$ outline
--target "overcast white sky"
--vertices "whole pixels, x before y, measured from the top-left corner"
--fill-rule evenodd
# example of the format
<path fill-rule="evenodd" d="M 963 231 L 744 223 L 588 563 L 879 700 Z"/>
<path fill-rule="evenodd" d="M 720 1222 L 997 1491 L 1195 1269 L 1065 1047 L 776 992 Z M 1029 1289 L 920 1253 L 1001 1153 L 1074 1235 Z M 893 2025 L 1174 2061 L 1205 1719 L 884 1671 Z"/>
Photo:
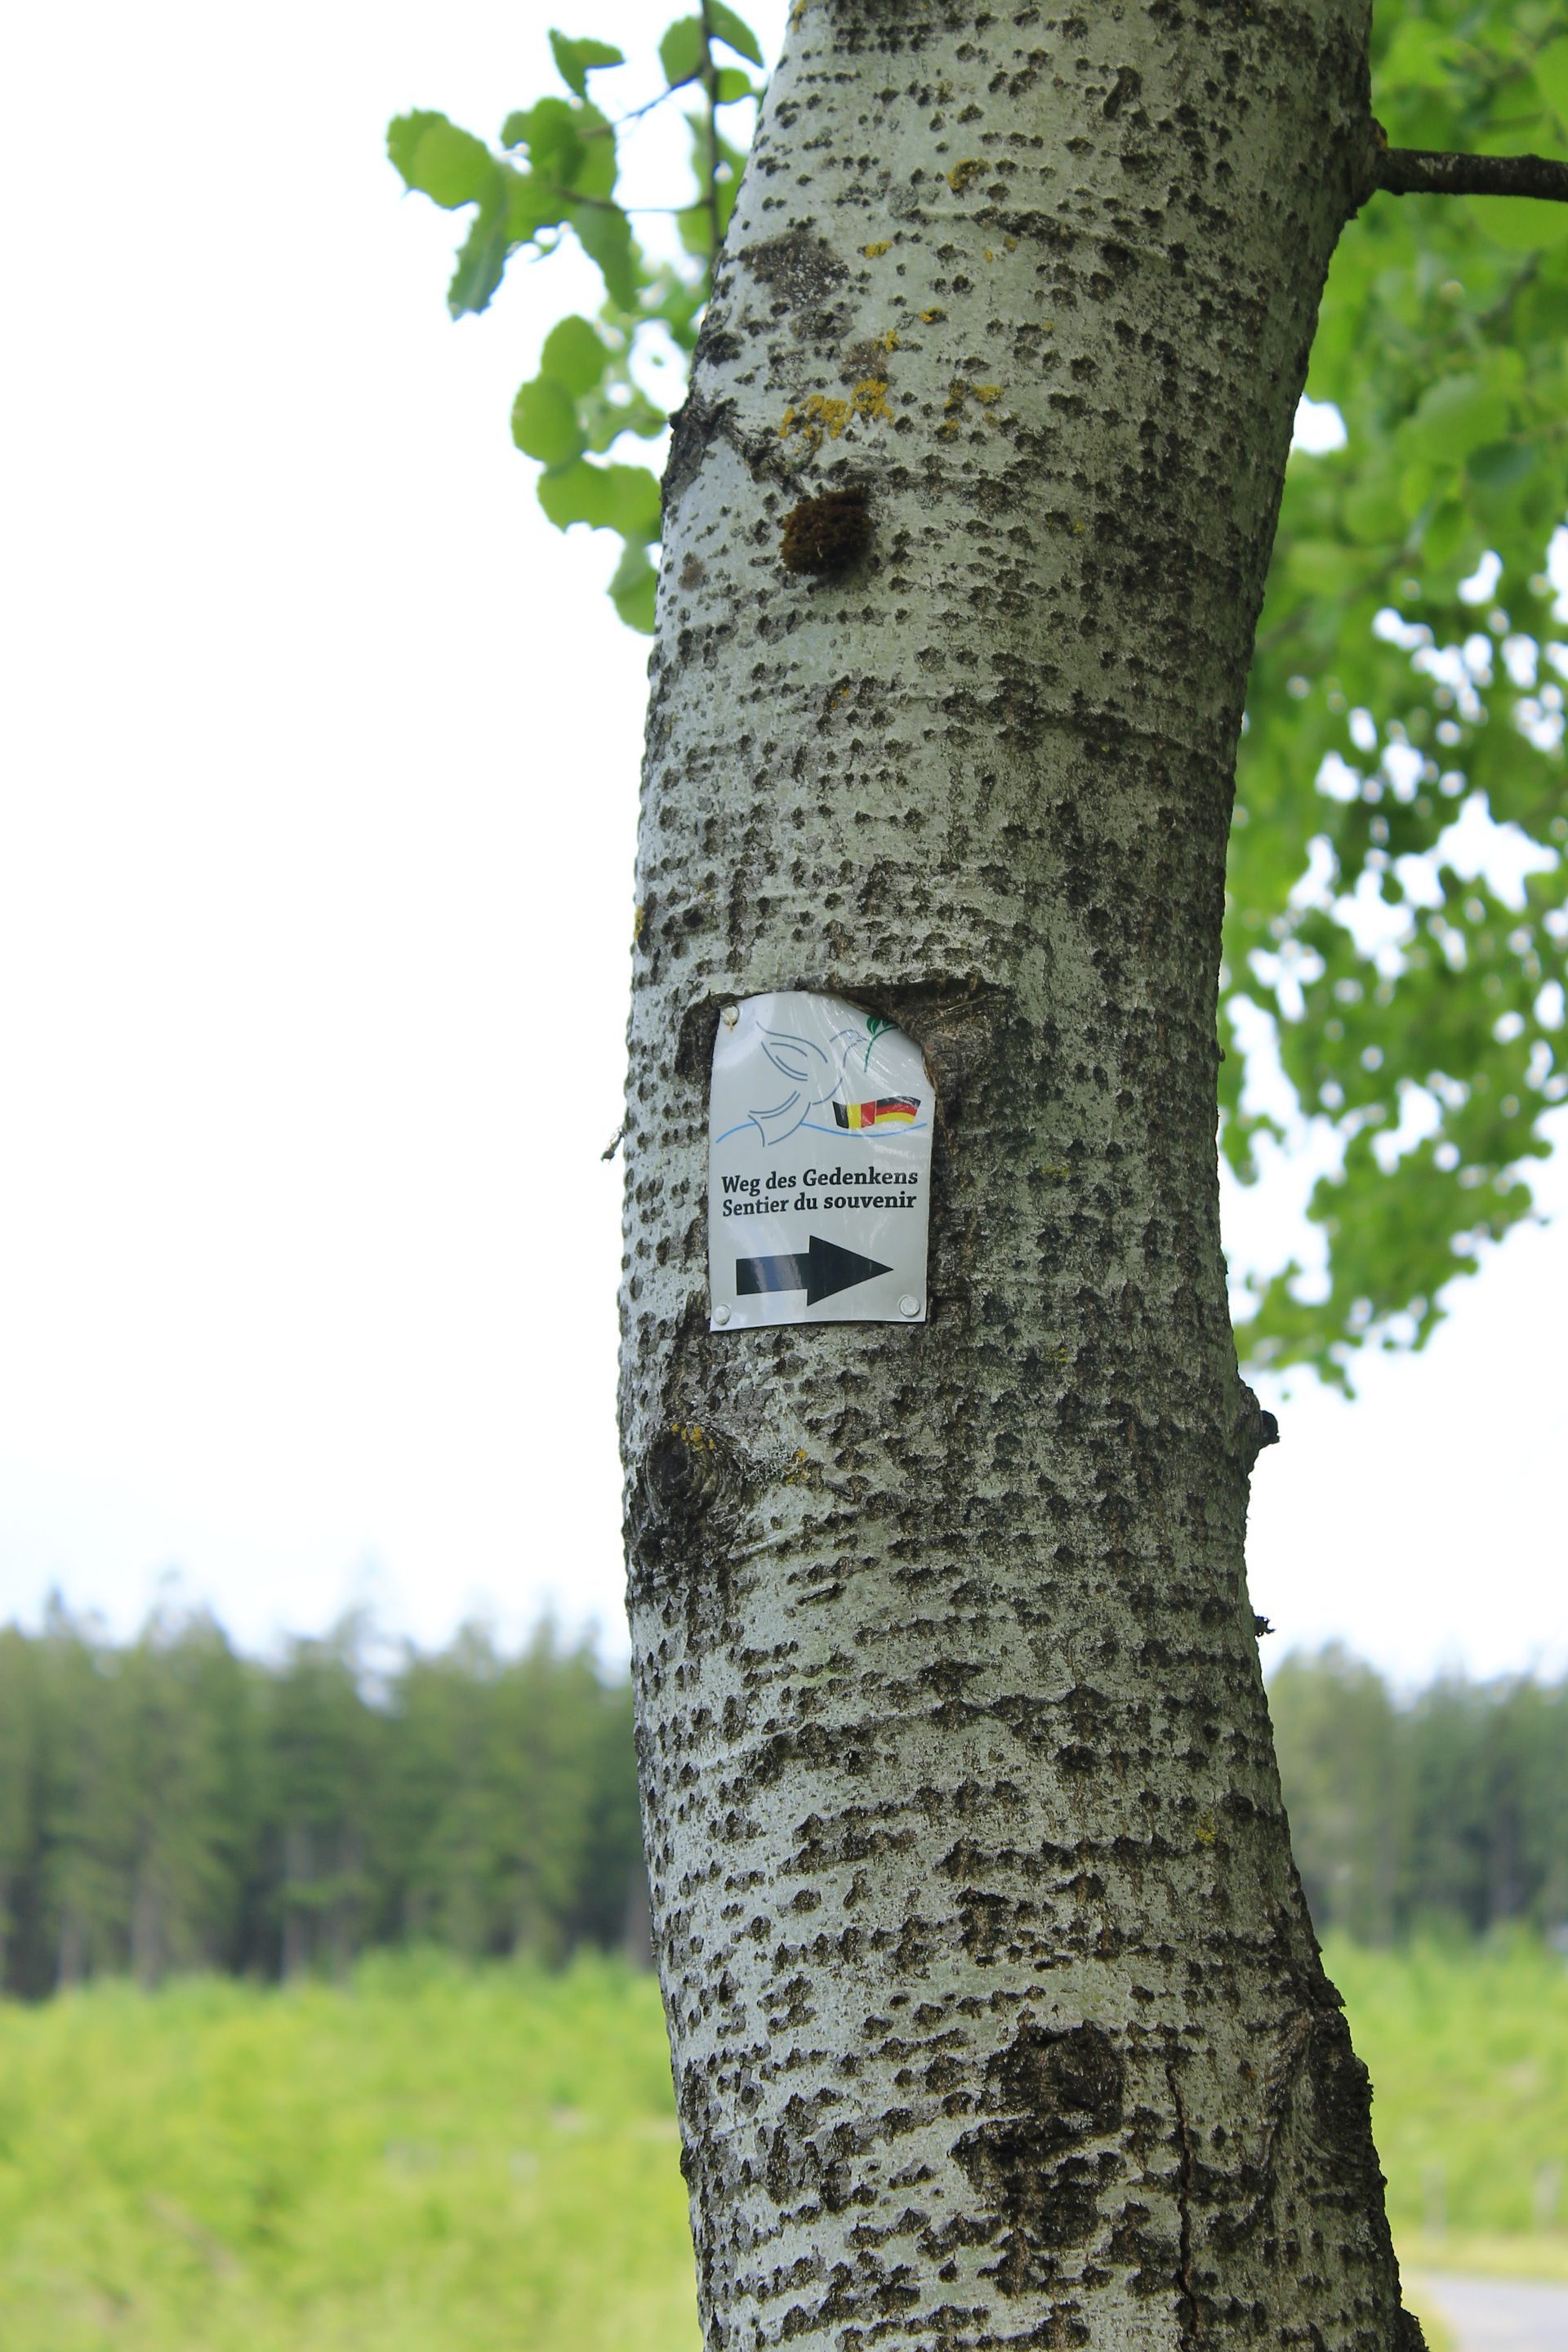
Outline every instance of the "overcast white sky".
<path fill-rule="evenodd" d="M 545 526 L 506 428 L 510 396 L 558 309 L 593 298 L 591 278 L 521 269 L 489 318 L 452 327 L 442 304 L 455 224 L 401 192 L 383 153 L 388 115 L 429 103 L 485 131 L 546 86 L 545 14 L 529 5 L 287 0 L 261 14 L 153 0 L 131 11 L 16 11 L 2 39 L 14 113 L 1 161 L 8 366 L 0 386 L 5 457 L 0 885 L 0 1615 L 35 1621 L 49 1585 L 128 1631 L 172 1569 L 250 1645 L 370 1601 L 391 1629 L 435 1643 L 477 1609 L 515 1634 L 544 1603 L 623 1643 L 613 1399 L 619 1170 L 599 1157 L 618 1121 L 644 653 L 599 595 L 614 551 Z M 1289 1643 L 1340 1637 L 1408 1680 L 1446 1661 L 1483 1672 L 1563 1662 L 1562 1475 L 1568 1223 L 1513 1238 L 1422 1359 L 1371 1366 L 1361 1402 L 1298 1399 L 1255 1485 L 1254 1593 Z M 636 38 L 647 8 L 596 4 L 567 27 Z M 1561 1164 L 1545 1192 L 1568 1208 Z"/>

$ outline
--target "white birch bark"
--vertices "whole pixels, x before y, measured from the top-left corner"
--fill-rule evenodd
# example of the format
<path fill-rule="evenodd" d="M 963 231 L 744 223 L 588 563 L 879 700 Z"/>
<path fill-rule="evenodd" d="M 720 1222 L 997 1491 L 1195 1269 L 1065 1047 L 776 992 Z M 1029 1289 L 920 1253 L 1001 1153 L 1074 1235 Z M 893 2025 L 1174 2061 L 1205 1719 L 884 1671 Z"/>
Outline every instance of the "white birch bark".
<path fill-rule="evenodd" d="M 1242 696 L 1290 430 L 1328 257 L 1367 172 L 1366 0 L 1150 0 L 1088 10 L 805 0 L 770 94 L 673 450 L 647 748 L 629 1094 L 624 1378 L 630 1590 L 653 1904 L 710 2347 L 1399 2347 L 1420 2339 L 1401 2311 L 1360 2066 L 1321 1969 L 1289 1855 L 1242 1559 L 1247 1480 L 1263 1424 L 1237 1373 L 1217 1230 L 1215 1010 L 1224 862 Z M 792 985 L 835 991 L 893 1018 L 923 1044 L 941 1099 L 928 1323 L 708 1334 L 703 1202 L 708 1064 L 718 1011 L 730 998 Z M 870 541 L 841 578 L 794 574 L 780 560 L 784 520 L 803 499 L 862 488 Z"/>

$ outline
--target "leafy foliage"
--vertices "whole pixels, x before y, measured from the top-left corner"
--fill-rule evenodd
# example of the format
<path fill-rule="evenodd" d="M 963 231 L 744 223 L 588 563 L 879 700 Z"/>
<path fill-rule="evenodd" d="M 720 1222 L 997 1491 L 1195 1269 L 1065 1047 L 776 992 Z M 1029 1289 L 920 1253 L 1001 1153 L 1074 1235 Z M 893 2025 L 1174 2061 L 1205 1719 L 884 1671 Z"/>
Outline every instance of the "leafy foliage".
<path fill-rule="evenodd" d="M 1545 1151 L 1541 1115 L 1568 1092 L 1562 1042 L 1568 909 L 1560 845 L 1568 836 L 1560 677 L 1568 673 L 1543 560 L 1568 499 L 1568 207 L 1521 200 L 1376 196 L 1341 239 L 1312 354 L 1309 395 L 1339 408 L 1347 436 L 1341 451 L 1292 458 L 1250 686 L 1230 857 L 1226 962 L 1225 1150 L 1244 1180 L 1257 1173 L 1260 1137 L 1287 1140 L 1304 1117 L 1331 1128 L 1338 1165 L 1317 1184 L 1309 1213 L 1328 1241 L 1326 1296 L 1292 1265 L 1268 1283 L 1243 1338 L 1256 1363 L 1313 1362 L 1342 1382 L 1357 1341 L 1422 1342 L 1439 1318 L 1442 1286 L 1531 1208 L 1519 1164 Z M 1394 145 L 1472 152 L 1568 151 L 1568 43 L 1554 8 L 1427 0 L 1415 13 L 1378 12 L 1373 106 Z M 1247 1000 L 1269 1014 L 1298 1117 L 1255 1108 L 1244 1088 Z M 1453 826 L 1467 813 L 1471 839 L 1485 844 L 1491 825 L 1513 828 L 1511 867 L 1534 867 L 1513 889 L 1467 868 Z"/>
<path fill-rule="evenodd" d="M 637 380 L 640 340 L 665 336 L 689 357 L 716 252 L 731 212 L 745 152 L 720 131 L 721 111 L 751 103 L 759 92 L 747 72 L 721 59 L 723 51 L 761 67 L 762 50 L 753 31 L 721 0 L 705 0 L 701 13 L 672 23 L 658 45 L 665 89 L 638 116 L 681 90 L 695 90 L 702 104 L 688 116 L 694 194 L 674 211 L 679 257 L 649 260 L 634 233 L 632 211 L 619 199 L 619 134 L 635 117 L 615 121 L 589 96 L 590 79 L 625 64 L 623 53 L 608 42 L 550 33 L 552 59 L 570 96 L 548 95 L 505 118 L 498 152 L 438 113 L 414 111 L 389 126 L 388 154 L 405 184 L 447 209 L 475 208 L 447 295 L 453 317 L 487 309 L 513 255 L 546 256 L 567 232 L 599 271 L 606 299 L 596 320 L 569 315 L 546 336 L 537 373 L 520 388 L 511 415 L 514 443 L 542 467 L 538 494 L 547 517 L 563 530 L 579 522 L 619 534 L 624 549 L 608 589 L 621 619 L 645 634 L 653 631 L 656 572 L 647 553 L 660 536 L 658 478 L 647 467 L 602 462 L 623 435 L 648 440 L 663 435 L 668 418 Z"/>
<path fill-rule="evenodd" d="M 1527 200 L 1376 195 L 1342 237 L 1324 302 L 1308 391 L 1343 418 L 1343 448 L 1292 458 L 1258 641 L 1239 766 L 1222 989 L 1224 1152 L 1236 1177 L 1254 1182 L 1278 1150 L 1313 1142 L 1331 1165 L 1310 1202 L 1328 1270 L 1287 1266 L 1264 1283 L 1238 1338 L 1254 1365 L 1310 1364 L 1344 1386 L 1360 1344 L 1422 1344 L 1441 1315 L 1444 1286 L 1531 1208 L 1521 1165 L 1547 1150 L 1541 1118 L 1568 1093 L 1563 1045 L 1568 822 L 1561 677 L 1568 674 L 1545 554 L 1568 507 L 1568 207 Z M 757 40 L 732 10 L 709 0 L 658 41 L 665 90 L 698 89 L 705 104 L 689 117 L 695 194 L 675 211 L 682 259 L 649 264 L 616 195 L 617 130 L 587 97 L 589 79 L 620 61 L 606 43 L 551 37 L 567 90 L 507 120 L 501 145 L 528 154 L 525 172 L 437 115 L 412 114 L 391 126 L 391 155 L 406 182 L 446 205 L 476 207 L 449 298 L 454 310 L 483 309 L 510 253 L 551 250 L 567 228 L 600 268 L 607 299 L 597 320 L 564 320 L 513 408 L 513 437 L 542 467 L 539 496 L 551 520 L 618 531 L 625 549 L 609 590 L 624 619 L 651 630 L 658 515 L 652 472 L 605 459 L 622 434 L 655 438 L 665 420 L 636 382 L 638 339 L 657 329 L 688 356 L 743 160 L 719 119 L 756 89 L 719 51 L 760 65 Z M 1422 0 L 1397 11 L 1384 1 L 1373 33 L 1374 106 L 1393 145 L 1468 151 L 1568 152 L 1568 39 L 1552 0 Z M 1268 1048 L 1277 1048 L 1284 1087 L 1259 1087 Z M 1466 853 L 1500 846 L 1514 877 Z"/>

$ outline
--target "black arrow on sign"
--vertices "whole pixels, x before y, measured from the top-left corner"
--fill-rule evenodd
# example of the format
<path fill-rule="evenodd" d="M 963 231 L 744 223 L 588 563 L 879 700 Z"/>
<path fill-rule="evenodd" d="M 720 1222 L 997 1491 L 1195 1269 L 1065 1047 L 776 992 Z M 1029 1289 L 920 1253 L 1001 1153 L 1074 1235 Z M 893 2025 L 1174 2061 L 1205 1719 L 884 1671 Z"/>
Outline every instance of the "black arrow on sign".
<path fill-rule="evenodd" d="M 893 1271 L 890 1267 L 814 1234 L 809 1237 L 807 1253 L 737 1259 L 735 1289 L 740 1297 L 805 1289 L 808 1307 L 879 1275 Z"/>

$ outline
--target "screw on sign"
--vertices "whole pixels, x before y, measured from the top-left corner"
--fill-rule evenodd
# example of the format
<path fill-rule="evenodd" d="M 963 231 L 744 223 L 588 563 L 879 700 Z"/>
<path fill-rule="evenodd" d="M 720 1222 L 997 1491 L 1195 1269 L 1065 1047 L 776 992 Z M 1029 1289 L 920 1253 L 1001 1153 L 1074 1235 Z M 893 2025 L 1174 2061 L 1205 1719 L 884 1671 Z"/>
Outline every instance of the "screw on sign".
<path fill-rule="evenodd" d="M 710 1108 L 709 1215 L 710 1328 L 730 1330 L 799 1322 L 924 1320 L 934 1098 L 919 1047 L 884 1018 L 836 996 L 792 990 L 757 996 L 726 1008 L 715 1039 Z"/>

